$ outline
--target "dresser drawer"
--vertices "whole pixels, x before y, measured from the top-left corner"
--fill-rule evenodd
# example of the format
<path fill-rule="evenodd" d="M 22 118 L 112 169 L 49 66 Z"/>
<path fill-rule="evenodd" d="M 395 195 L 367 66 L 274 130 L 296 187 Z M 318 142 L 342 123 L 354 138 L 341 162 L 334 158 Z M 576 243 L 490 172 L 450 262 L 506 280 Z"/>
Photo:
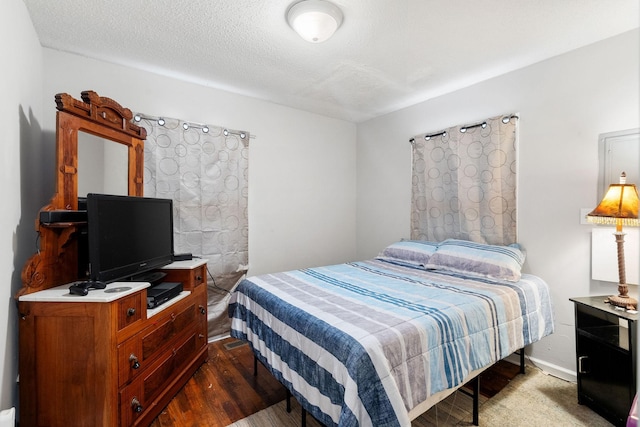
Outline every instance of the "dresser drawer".
<path fill-rule="evenodd" d="M 199 347 L 208 346 L 208 325 L 207 302 L 207 296 L 205 287 L 204 286 L 195 292 L 195 297 L 197 302 L 198 318 L 199 325 L 197 327 L 199 342 Z"/>
<path fill-rule="evenodd" d="M 194 287 L 198 286 L 202 284 L 205 284 L 207 280 L 207 274 L 206 265 L 203 265 L 193 270 L 192 275 L 192 282 Z"/>
<path fill-rule="evenodd" d="M 143 397 L 146 401 L 155 398 L 158 393 L 163 390 L 166 383 L 175 377 L 178 370 L 195 354 L 198 347 L 196 333 L 194 332 L 183 342 L 179 346 L 172 347 L 171 351 L 167 352 L 167 355 L 158 366 L 151 370 L 143 376 Z"/>
<path fill-rule="evenodd" d="M 168 274 L 167 275 L 164 281 L 182 282 L 184 291 L 185 290 L 193 291 L 197 287 L 205 283 L 207 278 L 206 264 L 189 270 L 181 270 L 167 269 L 162 271 Z"/>
<path fill-rule="evenodd" d="M 119 331 L 141 320 L 142 318 L 142 292 L 139 292 L 123 298 L 117 301 L 117 327 Z"/>
<path fill-rule="evenodd" d="M 146 360 L 152 357 L 154 353 L 167 345 L 177 335 L 185 331 L 188 327 L 196 322 L 198 310 L 198 306 L 193 300 L 188 306 L 178 305 L 166 309 L 167 313 L 163 312 L 160 318 L 153 325 L 146 329 L 140 334 L 141 340 L 141 350 L 142 360 Z"/>
<path fill-rule="evenodd" d="M 120 391 L 120 405 L 121 425 L 126 426 L 132 425 L 150 408 L 154 401 L 171 383 L 177 377 L 195 354 L 198 347 L 197 333 L 192 333 L 183 340 L 177 342 L 177 345 L 171 347 L 156 361 L 147 369 L 143 370 L 141 375 Z"/>
<path fill-rule="evenodd" d="M 151 364 L 154 360 L 171 342 L 179 336 L 197 331 L 198 348 L 207 345 L 207 298 L 204 286 L 192 293 L 191 303 L 180 302 L 153 317 L 146 328 L 118 345 L 118 382 L 121 386 L 132 380 Z"/>
<path fill-rule="evenodd" d="M 141 333 L 130 338 L 118 346 L 118 383 L 120 387 L 125 384 L 137 376 L 149 364 L 150 360 L 144 360 L 142 350 Z"/>

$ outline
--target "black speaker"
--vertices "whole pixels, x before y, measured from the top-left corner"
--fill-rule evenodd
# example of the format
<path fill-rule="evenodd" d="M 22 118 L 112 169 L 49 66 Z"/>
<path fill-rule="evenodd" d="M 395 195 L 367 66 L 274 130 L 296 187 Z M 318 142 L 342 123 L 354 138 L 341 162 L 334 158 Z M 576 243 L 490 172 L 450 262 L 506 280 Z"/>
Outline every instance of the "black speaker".
<path fill-rule="evenodd" d="M 40 212 L 40 222 L 44 224 L 63 223 L 72 223 L 87 222 L 87 211 L 85 210 L 80 211 L 64 210 L 54 210 L 50 211 L 44 211 Z"/>

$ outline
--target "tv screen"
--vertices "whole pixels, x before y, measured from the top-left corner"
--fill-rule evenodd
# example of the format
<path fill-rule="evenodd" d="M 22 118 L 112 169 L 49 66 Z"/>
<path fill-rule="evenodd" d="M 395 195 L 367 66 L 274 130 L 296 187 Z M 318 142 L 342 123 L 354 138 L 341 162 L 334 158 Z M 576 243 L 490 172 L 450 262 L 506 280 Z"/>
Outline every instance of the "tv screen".
<path fill-rule="evenodd" d="M 87 195 L 89 274 L 90 280 L 106 283 L 122 280 L 133 280 L 144 273 L 161 267 L 173 262 L 173 200 L 154 198 L 97 194 L 92 193 Z"/>

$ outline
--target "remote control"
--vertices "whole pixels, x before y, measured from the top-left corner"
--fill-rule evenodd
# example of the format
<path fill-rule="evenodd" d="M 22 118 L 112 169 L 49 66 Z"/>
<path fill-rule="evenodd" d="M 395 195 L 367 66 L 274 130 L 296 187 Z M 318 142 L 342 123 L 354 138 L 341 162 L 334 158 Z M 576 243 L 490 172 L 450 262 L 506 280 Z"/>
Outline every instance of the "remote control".
<path fill-rule="evenodd" d="M 104 289 L 106 286 L 106 284 L 101 282 L 85 281 L 79 281 L 81 282 L 76 282 L 69 287 L 70 293 L 75 295 L 86 296 L 90 289 Z"/>

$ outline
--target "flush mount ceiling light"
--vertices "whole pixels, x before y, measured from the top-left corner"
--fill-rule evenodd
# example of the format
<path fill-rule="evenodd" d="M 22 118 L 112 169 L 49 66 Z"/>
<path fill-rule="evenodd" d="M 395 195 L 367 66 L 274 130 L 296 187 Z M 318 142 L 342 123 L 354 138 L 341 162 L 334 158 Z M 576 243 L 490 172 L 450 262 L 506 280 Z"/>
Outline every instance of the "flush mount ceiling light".
<path fill-rule="evenodd" d="M 314 43 L 320 43 L 330 38 L 339 27 L 343 20 L 343 15 L 341 10 L 334 4 L 324 0 L 304 0 L 292 5 L 287 12 L 287 20 L 290 26 L 305 40 Z"/>

